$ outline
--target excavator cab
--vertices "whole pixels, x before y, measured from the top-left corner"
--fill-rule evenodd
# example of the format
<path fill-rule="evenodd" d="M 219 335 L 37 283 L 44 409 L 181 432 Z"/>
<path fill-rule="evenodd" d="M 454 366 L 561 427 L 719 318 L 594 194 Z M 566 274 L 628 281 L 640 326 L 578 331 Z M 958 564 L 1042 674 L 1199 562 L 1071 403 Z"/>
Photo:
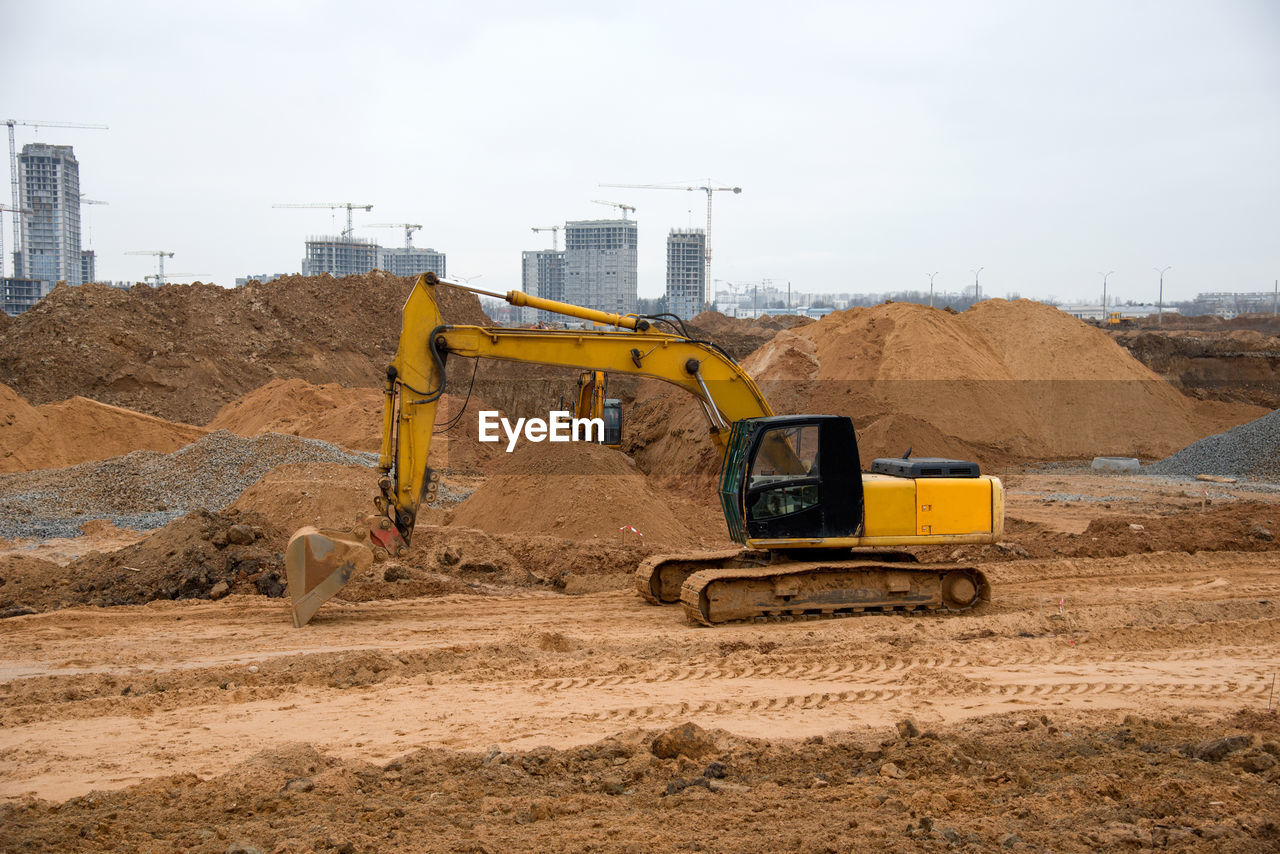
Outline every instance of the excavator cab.
<path fill-rule="evenodd" d="M 863 491 L 856 436 L 851 419 L 843 416 L 807 415 L 741 419 L 733 424 L 721 477 L 720 499 L 732 539 L 744 545 L 747 540 L 798 540 L 811 547 L 816 540 L 857 536 L 863 517 Z"/>

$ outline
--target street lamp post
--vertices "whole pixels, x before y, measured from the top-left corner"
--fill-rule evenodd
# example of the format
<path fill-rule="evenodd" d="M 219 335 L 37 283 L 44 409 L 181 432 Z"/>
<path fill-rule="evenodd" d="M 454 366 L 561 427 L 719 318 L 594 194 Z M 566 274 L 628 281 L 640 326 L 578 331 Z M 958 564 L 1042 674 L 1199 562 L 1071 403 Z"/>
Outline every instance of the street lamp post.
<path fill-rule="evenodd" d="M 934 277 L 939 273 L 935 272 L 930 274 L 930 302 L 929 304 L 932 309 L 934 306 Z"/>
<path fill-rule="evenodd" d="M 1102 310 L 1102 319 L 1105 324 L 1107 317 L 1107 279 L 1115 271 L 1108 271 L 1106 274 L 1098 273 L 1103 276 Z"/>
<path fill-rule="evenodd" d="M 981 295 L 979 283 L 979 275 L 986 267 L 979 267 L 974 271 L 975 279 L 975 289 L 974 296 L 975 302 L 981 301 Z"/>
<path fill-rule="evenodd" d="M 1163 276 L 1166 271 L 1172 267 L 1168 266 L 1162 269 L 1158 268 L 1153 268 L 1159 273 L 1160 277 L 1158 301 L 1158 323 L 1162 326 L 1163 300 Z"/>

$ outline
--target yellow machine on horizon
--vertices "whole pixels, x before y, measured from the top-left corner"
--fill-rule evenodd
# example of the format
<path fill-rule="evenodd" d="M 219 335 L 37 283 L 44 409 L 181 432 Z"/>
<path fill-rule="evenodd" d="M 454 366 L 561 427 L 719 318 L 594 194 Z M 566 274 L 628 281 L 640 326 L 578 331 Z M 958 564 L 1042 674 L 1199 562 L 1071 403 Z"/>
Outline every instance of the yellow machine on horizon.
<path fill-rule="evenodd" d="M 387 371 L 379 488 L 374 512 L 349 531 L 300 529 L 291 538 L 284 554 L 294 625 L 304 626 L 326 600 L 376 559 L 407 556 L 418 508 L 435 497 L 440 476 L 427 465 L 436 409 L 445 386 L 449 357 L 457 356 L 562 366 L 586 371 L 653 377 L 684 389 L 698 401 L 708 423 L 708 437 L 720 454 L 719 498 L 730 536 L 740 549 L 650 558 L 637 571 L 637 590 L 649 603 L 681 603 L 691 619 L 709 625 L 735 621 L 845 616 L 868 611 L 965 610 L 990 597 L 988 581 L 976 566 L 920 563 L 902 548 L 920 546 L 995 543 L 1003 533 L 1004 490 L 998 478 L 981 475 L 975 463 L 934 458 L 876 459 L 870 472 L 862 472 L 852 419 L 836 415 L 775 415 L 751 377 L 715 343 L 693 339 L 663 318 L 612 314 L 512 292 L 497 294 L 442 281 L 429 272 L 418 278 L 406 303 L 397 354 Z M 613 328 L 574 330 L 511 329 L 446 324 L 434 293 L 441 286 L 456 287 Z M 603 383 L 592 377 L 590 393 L 603 395 Z"/>

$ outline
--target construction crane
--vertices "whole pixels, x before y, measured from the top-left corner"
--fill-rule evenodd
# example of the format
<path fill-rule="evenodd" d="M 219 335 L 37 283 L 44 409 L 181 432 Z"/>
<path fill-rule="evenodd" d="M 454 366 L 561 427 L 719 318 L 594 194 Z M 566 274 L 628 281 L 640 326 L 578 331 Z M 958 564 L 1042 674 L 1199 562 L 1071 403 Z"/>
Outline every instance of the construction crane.
<path fill-rule="evenodd" d="M 15 234 L 18 229 L 17 221 L 20 214 L 31 214 L 33 211 L 26 209 L 13 208 L 8 206 L 0 205 L 0 278 L 4 278 L 4 258 L 3 235 L 3 212 L 10 212 L 14 214 L 15 226 Z"/>
<path fill-rule="evenodd" d="M 545 227 L 532 227 L 531 230 L 536 233 L 537 232 L 550 231 L 553 233 L 553 251 L 558 251 L 558 231 L 563 227 L 558 225 Z"/>
<path fill-rule="evenodd" d="M 707 179 L 706 185 L 658 184 L 650 184 L 642 185 L 634 184 L 602 183 L 597 186 L 616 188 L 673 190 L 692 191 L 702 191 L 706 193 L 707 201 L 707 219 L 704 250 L 704 282 L 710 281 L 711 250 L 712 199 L 714 193 L 723 191 L 739 194 L 743 191 L 740 187 L 716 186 L 711 179 Z"/>
<path fill-rule="evenodd" d="M 79 201 L 83 205 L 108 205 L 109 203 L 105 201 L 90 199 L 86 198 L 86 194 L 81 193 Z M 85 220 L 86 228 L 85 230 L 87 239 L 86 243 L 91 249 L 92 243 L 92 227 L 91 222 L 86 215 Z"/>
<path fill-rule="evenodd" d="M 21 208 L 15 134 L 15 126 L 64 128 L 71 129 L 92 129 L 109 130 L 107 125 L 46 121 L 39 121 L 8 119 L 5 123 L 8 133 L 12 195 L 12 211 Z M 12 250 L 16 253 L 20 251 L 21 241 L 21 228 L 20 217 L 15 216 L 13 226 L 14 245 Z M 3 272 L 3 261 L 0 257 L 0 276 Z"/>
<path fill-rule="evenodd" d="M 312 203 L 290 204 L 274 204 L 273 208 L 315 208 L 346 209 L 346 228 L 342 233 L 342 237 L 350 238 L 353 232 L 352 217 L 352 211 L 357 208 L 368 212 L 374 207 L 370 204 L 345 203 Z"/>
<path fill-rule="evenodd" d="M 158 263 L 158 271 L 155 275 L 156 284 L 157 288 L 165 283 L 164 260 L 167 257 L 174 257 L 174 253 L 170 251 L 160 250 L 140 250 L 124 252 L 127 255 L 153 255 L 157 257 Z M 146 279 L 150 280 L 153 276 L 147 276 Z"/>
<path fill-rule="evenodd" d="M 400 223 L 394 224 L 373 224 L 364 226 L 370 228 L 403 228 L 405 233 L 405 249 L 412 249 L 412 235 L 414 231 L 420 230 L 424 227 L 420 224 Z"/>
<path fill-rule="evenodd" d="M 622 211 L 622 217 L 624 221 L 627 219 L 627 213 L 630 212 L 634 213 L 636 209 L 635 207 L 623 203 L 603 200 L 592 200 L 593 203 L 615 207 Z"/>

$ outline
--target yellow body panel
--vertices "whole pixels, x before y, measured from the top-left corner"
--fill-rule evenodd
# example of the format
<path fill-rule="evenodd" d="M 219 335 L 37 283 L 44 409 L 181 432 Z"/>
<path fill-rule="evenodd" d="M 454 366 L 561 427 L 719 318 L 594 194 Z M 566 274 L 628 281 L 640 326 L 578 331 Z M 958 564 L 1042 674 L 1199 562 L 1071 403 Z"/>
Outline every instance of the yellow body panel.
<path fill-rule="evenodd" d="M 917 534 L 922 536 L 985 533 L 992 530 L 991 482 L 984 478 L 921 478 L 916 480 Z"/>
<path fill-rule="evenodd" d="M 889 536 L 893 537 L 912 536 L 916 533 L 916 482 L 911 479 L 863 472 L 864 508 L 864 536 L 873 537 Z"/>

